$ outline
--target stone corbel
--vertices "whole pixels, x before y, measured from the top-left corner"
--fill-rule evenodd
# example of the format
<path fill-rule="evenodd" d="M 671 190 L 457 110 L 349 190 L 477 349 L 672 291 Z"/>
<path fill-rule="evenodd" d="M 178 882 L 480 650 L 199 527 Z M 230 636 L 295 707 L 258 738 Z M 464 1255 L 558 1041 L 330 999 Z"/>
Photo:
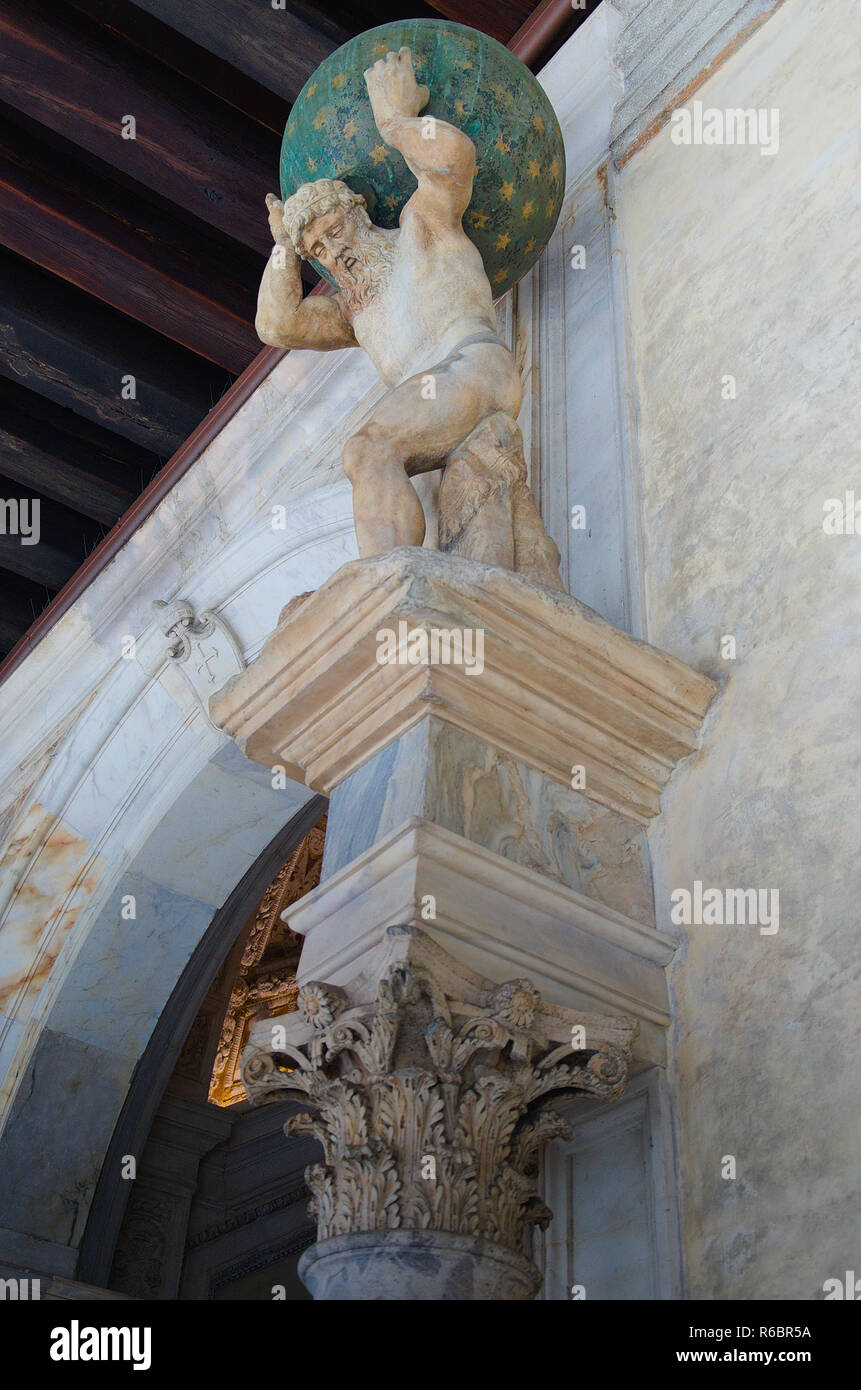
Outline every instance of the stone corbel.
<path fill-rule="evenodd" d="M 498 566 L 419 548 L 403 548 L 345 565 L 297 607 L 289 607 L 247 673 L 227 684 L 211 702 L 214 721 L 250 759 L 265 767 L 284 764 L 289 774 L 325 795 L 420 719 L 437 716 L 569 787 L 572 763 L 584 766 L 586 796 L 644 823 L 659 812 L 659 795 L 678 761 L 697 749 L 699 730 L 716 685 L 683 663 L 620 632 L 574 598 Z M 397 632 L 402 621 L 407 627 L 482 633 L 484 657 L 480 679 L 461 664 L 380 662 L 378 632 L 384 628 Z"/>

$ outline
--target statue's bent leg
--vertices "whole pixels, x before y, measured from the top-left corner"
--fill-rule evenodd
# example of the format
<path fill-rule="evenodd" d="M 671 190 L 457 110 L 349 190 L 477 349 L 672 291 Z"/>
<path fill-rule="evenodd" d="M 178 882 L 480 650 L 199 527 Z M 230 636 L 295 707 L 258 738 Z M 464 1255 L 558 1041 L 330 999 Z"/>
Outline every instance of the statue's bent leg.
<path fill-rule="evenodd" d="M 372 416 L 357 434 L 348 439 L 343 452 L 344 470 L 352 485 L 354 522 L 360 556 L 364 558 L 383 553 L 399 546 L 421 546 L 425 532 L 424 514 L 420 501 L 407 476 L 404 461 L 390 433 Z"/>
<path fill-rule="evenodd" d="M 398 385 L 375 408 L 366 422 L 344 446 L 343 467 L 353 486 L 354 517 L 360 556 L 376 555 L 402 545 L 420 546 L 424 538 L 425 524 L 421 505 L 408 474 L 443 465 L 449 454 L 469 435 L 477 423 L 491 412 L 519 402 L 520 385 L 513 359 L 502 344 L 482 344 L 455 350 L 447 359 Z"/>

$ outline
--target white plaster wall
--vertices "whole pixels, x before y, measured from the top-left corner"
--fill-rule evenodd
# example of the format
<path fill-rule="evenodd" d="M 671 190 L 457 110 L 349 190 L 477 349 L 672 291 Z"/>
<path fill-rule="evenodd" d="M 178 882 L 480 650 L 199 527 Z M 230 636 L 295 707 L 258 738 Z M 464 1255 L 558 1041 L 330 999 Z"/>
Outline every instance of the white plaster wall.
<path fill-rule="evenodd" d="M 861 20 L 855 0 L 787 0 L 695 94 L 706 106 L 779 108 L 780 148 L 772 158 L 747 147 L 676 146 L 666 126 L 622 169 L 619 212 L 629 288 L 639 413 L 638 438 L 648 640 L 719 679 L 724 688 L 709 722 L 703 753 L 672 782 L 651 835 L 659 927 L 682 938 L 671 976 L 674 1000 L 673 1065 L 678 1111 L 688 1298 L 821 1298 L 824 1279 L 858 1267 L 860 1251 L 858 1058 L 861 1028 L 858 905 L 861 895 L 858 848 L 861 603 L 861 535 L 826 536 L 822 502 L 861 485 L 858 456 L 861 121 Z M 668 894 L 697 880 L 716 886 L 777 888 L 780 895 L 780 931 L 769 937 L 750 926 L 671 926 Z M 721 635 L 737 638 L 737 660 L 720 660 Z M 737 1180 L 721 1180 L 722 1156 L 736 1156 Z M 737 399 L 722 399 L 722 378 L 736 377 Z"/>
<path fill-rule="evenodd" d="M 543 1199 L 554 1213 L 545 1233 L 536 1232 L 536 1255 L 546 1277 L 540 1298 L 549 1301 L 607 1301 L 679 1299 L 679 1246 L 669 1109 L 663 1068 L 650 1068 L 632 1078 L 621 1101 L 609 1106 L 587 1101 L 573 1101 L 564 1112 L 573 1132 L 570 1139 L 551 1143 L 543 1153 L 540 1183 Z"/>

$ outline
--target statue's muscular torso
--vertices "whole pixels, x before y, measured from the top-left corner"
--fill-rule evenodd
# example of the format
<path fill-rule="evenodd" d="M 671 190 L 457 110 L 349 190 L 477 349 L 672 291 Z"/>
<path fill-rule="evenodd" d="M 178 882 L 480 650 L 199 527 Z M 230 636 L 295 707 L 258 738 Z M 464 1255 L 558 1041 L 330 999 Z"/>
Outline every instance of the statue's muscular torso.
<path fill-rule="evenodd" d="M 425 533 L 424 511 L 410 480 L 417 473 L 446 466 L 454 451 L 495 414 L 508 419 L 505 428 L 515 439 L 523 391 L 515 358 L 497 335 L 492 292 L 480 254 L 463 230 L 462 219 L 471 201 L 476 150 L 468 135 L 438 118 L 428 128 L 418 114 L 428 102 L 428 88 L 417 85 L 408 47 L 379 59 L 364 75 L 377 129 L 383 141 L 402 155 L 418 186 L 402 212 L 398 231 L 373 228 L 364 205 L 338 179 L 302 186 L 285 205 L 269 198 L 270 222 L 278 254 L 270 258 L 261 285 L 257 321 L 262 340 L 281 346 L 333 351 L 360 344 L 389 388 L 343 446 L 343 468 L 352 485 L 357 538 L 361 556 L 378 555 L 399 546 L 421 546 Z M 316 260 L 340 287 L 338 295 L 303 298 L 299 262 L 301 256 Z M 492 426 L 484 446 L 504 453 Z"/>
<path fill-rule="evenodd" d="M 396 238 L 396 252 L 389 272 L 372 300 L 349 316 L 357 342 L 367 351 L 384 382 L 390 387 L 441 362 L 461 342 L 478 334 L 497 334 L 491 290 L 480 254 L 460 226 L 430 227 L 415 208 L 407 208 Z"/>

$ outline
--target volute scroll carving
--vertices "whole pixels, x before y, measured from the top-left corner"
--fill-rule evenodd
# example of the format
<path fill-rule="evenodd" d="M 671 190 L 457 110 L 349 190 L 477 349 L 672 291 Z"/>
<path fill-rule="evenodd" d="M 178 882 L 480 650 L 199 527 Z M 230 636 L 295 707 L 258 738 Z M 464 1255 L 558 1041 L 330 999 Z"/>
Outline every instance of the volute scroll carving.
<path fill-rule="evenodd" d="M 537 1157 L 543 1143 L 569 1134 L 569 1126 L 551 1107 L 572 1095 L 612 1102 L 624 1091 L 636 1024 L 547 1006 L 529 980 L 518 979 L 495 985 L 461 968 L 416 928 L 389 928 L 389 942 L 400 949 L 380 976 L 374 998 L 356 999 L 358 990 L 309 981 L 299 992 L 297 1012 L 273 1023 L 271 1042 L 266 1046 L 259 1025 L 243 1058 L 243 1082 L 255 1102 L 294 1099 L 304 1107 L 284 1124 L 287 1135 L 309 1135 L 320 1141 L 324 1157 L 305 1171 L 321 1240 L 361 1232 L 413 1229 L 479 1236 L 522 1252 L 530 1226 L 546 1226 L 551 1215 L 536 1193 Z M 572 1046 L 573 1028 L 583 1046 Z"/>

